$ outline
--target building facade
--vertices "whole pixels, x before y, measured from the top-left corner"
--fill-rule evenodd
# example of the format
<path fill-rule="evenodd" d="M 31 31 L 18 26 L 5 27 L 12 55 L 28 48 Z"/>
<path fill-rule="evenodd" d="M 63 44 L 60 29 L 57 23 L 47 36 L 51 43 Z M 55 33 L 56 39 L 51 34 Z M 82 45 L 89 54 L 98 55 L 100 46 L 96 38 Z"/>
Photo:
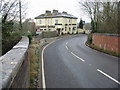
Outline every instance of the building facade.
<path fill-rule="evenodd" d="M 42 14 L 36 17 L 35 16 L 36 22 L 36 29 L 38 32 L 43 31 L 56 31 L 60 34 L 64 34 L 71 33 L 69 34 L 76 33 L 77 31 L 77 17 L 73 16 L 73 15 L 66 13 L 68 12 L 63 12 L 61 13 L 57 11 L 59 10 L 53 10 L 52 14 L 50 10 L 49 12 L 48 10 L 44 13 L 46 14 Z"/>

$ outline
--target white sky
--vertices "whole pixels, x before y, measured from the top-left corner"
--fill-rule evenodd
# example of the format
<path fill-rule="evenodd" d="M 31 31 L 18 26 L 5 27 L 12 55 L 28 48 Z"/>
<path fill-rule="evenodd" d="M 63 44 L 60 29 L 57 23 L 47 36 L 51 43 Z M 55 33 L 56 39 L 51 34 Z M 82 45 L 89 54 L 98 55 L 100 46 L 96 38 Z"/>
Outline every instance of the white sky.
<path fill-rule="evenodd" d="M 84 21 L 85 19 L 85 22 L 90 22 L 90 20 L 86 14 L 82 11 L 80 9 L 78 2 L 78 0 L 27 0 L 29 4 L 28 5 L 28 11 L 27 18 L 32 18 L 33 19 L 37 16 L 41 14 L 44 14 L 45 12 L 45 10 L 51 10 L 52 11 L 54 9 L 60 11 L 58 12 L 66 11 L 66 12 L 75 16 L 78 17 L 78 21 L 79 23 L 81 17 Z"/>

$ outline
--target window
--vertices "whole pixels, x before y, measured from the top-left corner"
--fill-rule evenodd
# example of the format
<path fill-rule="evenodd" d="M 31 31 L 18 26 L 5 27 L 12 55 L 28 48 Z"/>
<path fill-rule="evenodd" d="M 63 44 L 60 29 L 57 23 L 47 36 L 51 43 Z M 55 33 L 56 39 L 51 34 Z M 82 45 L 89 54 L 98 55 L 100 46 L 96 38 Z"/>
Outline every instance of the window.
<path fill-rule="evenodd" d="M 77 30 L 76 29 L 76 27 L 73 27 L 73 31 Z"/>
<path fill-rule="evenodd" d="M 56 24 L 58 24 L 58 20 L 56 18 L 55 23 Z"/>
<path fill-rule="evenodd" d="M 71 30 L 69 26 L 69 32 Z"/>
<path fill-rule="evenodd" d="M 50 19 L 48 19 L 48 24 L 50 24 Z"/>
<path fill-rule="evenodd" d="M 70 23 L 70 18 L 69 21 Z"/>
<path fill-rule="evenodd" d="M 42 20 L 40 20 L 40 24 L 42 24 Z"/>
<path fill-rule="evenodd" d="M 65 27 L 65 32 L 67 29 L 67 27 Z"/>

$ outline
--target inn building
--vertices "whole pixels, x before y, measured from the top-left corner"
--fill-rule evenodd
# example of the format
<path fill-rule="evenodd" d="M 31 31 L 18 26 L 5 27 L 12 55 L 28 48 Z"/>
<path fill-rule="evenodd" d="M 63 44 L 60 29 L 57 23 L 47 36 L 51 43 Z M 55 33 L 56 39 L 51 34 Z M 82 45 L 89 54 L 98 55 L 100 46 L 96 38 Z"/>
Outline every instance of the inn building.
<path fill-rule="evenodd" d="M 40 31 L 38 32 L 45 31 L 56 31 L 60 34 L 65 34 L 70 33 L 68 34 L 77 33 L 77 17 L 73 16 L 74 15 L 68 14 L 69 13 L 63 11 L 62 13 L 58 12 L 58 10 L 53 10 L 53 12 L 52 12 L 48 10 L 47 11 L 46 9 L 45 14 L 42 14 L 36 17 L 35 16 L 36 22 L 36 31 Z"/>

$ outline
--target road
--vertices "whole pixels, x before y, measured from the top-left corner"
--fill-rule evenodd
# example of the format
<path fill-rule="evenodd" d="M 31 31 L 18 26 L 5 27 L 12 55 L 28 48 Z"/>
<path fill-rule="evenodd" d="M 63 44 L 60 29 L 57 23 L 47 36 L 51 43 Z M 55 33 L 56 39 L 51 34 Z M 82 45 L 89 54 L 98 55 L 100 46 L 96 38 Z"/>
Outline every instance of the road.
<path fill-rule="evenodd" d="M 118 87 L 120 84 L 120 83 L 118 80 L 118 58 L 102 53 L 97 51 L 90 48 L 85 45 L 85 41 L 87 40 L 87 36 L 82 34 L 80 35 L 69 37 L 55 41 L 55 42 L 47 46 L 47 47 L 44 51 L 43 58 L 44 62 L 45 80 L 47 89 L 48 88 L 118 88 Z"/>

